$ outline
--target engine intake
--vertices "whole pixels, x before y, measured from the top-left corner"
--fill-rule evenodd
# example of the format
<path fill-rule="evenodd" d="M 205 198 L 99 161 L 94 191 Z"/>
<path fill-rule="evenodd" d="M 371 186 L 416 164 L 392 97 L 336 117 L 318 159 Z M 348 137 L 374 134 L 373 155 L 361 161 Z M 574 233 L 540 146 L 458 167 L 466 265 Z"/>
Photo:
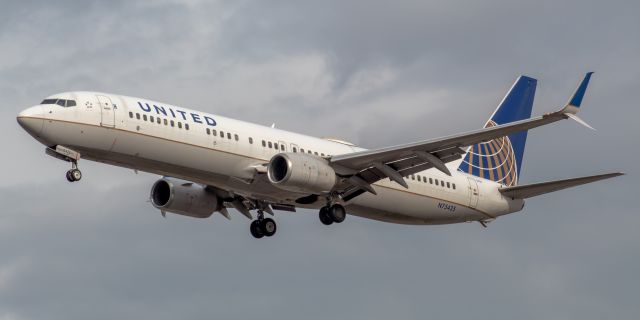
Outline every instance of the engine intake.
<path fill-rule="evenodd" d="M 281 153 L 273 156 L 269 163 L 267 171 L 269 181 L 277 187 L 288 191 L 304 193 L 319 194 L 329 192 L 335 186 L 337 179 L 335 172 L 325 159 L 316 156 L 300 153 Z"/>
<path fill-rule="evenodd" d="M 197 218 L 208 218 L 216 211 L 221 210 L 221 202 L 216 195 L 205 187 L 193 183 L 170 178 L 162 178 L 154 183 L 152 187 L 150 196 L 152 205 L 156 208 L 164 211 Z"/>

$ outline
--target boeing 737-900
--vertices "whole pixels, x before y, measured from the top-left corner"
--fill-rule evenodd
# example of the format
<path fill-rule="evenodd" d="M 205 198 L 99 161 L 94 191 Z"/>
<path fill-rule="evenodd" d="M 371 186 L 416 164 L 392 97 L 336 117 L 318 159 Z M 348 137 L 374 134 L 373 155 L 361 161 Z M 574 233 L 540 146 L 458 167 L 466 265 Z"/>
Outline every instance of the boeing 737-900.
<path fill-rule="evenodd" d="M 475 131 L 394 146 L 368 150 L 342 140 L 317 138 L 145 99 L 95 92 L 66 92 L 49 96 L 40 103 L 21 112 L 16 119 L 26 131 L 46 147 L 47 154 L 70 163 L 71 167 L 65 176 L 71 183 L 83 177 L 78 167 L 80 158 L 161 175 L 150 189 L 151 204 L 164 215 L 168 212 L 198 218 L 207 218 L 216 212 L 229 219 L 228 208 L 233 208 L 251 220 L 250 233 L 257 238 L 274 236 L 277 223 L 264 214 L 273 215 L 276 210 L 294 211 L 298 208 L 319 209 L 319 220 L 326 225 L 343 222 L 348 214 L 391 223 L 421 225 L 446 224 L 476 221 L 484 225 L 500 216 L 523 210 L 525 199 L 562 189 L 621 175 L 613 173 L 524 185 L 519 181 L 528 130 L 564 119 L 572 119 L 588 127 L 577 115 L 592 73 L 587 73 L 571 98 L 561 110 L 531 118 L 537 80 L 523 75 L 518 78 L 483 128 Z"/>

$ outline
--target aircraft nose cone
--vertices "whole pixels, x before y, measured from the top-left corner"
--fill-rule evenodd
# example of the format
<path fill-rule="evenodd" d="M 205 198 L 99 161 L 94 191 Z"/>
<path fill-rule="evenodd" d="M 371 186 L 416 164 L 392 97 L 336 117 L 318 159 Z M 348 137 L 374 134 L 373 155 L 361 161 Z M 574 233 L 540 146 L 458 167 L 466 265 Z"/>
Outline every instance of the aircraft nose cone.
<path fill-rule="evenodd" d="M 33 136 L 38 136 L 42 131 L 44 126 L 43 111 L 42 106 L 33 106 L 35 107 L 28 108 L 19 113 L 17 117 L 17 121 L 22 128 L 26 131 Z"/>

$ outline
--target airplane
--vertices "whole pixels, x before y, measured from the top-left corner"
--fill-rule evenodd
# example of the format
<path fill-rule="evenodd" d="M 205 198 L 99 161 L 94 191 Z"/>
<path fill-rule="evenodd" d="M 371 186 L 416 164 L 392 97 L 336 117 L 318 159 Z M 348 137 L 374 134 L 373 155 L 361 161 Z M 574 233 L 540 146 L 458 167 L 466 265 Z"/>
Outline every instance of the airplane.
<path fill-rule="evenodd" d="M 78 167 L 80 158 L 163 176 L 151 186 L 149 202 L 165 216 L 167 212 L 197 218 L 209 218 L 216 212 L 230 220 L 229 208 L 233 208 L 251 220 L 249 231 L 255 238 L 272 237 L 277 229 L 275 221 L 264 213 L 274 216 L 274 210 L 295 212 L 297 208 L 317 209 L 320 222 L 325 225 L 344 222 L 347 214 L 390 223 L 414 225 L 428 225 L 479 222 L 483 226 L 501 216 L 522 210 L 526 199 L 563 189 L 622 175 L 617 172 L 530 184 L 519 183 L 528 130 L 566 119 L 572 119 L 585 126 L 592 128 L 577 116 L 592 73 L 588 72 L 565 106 L 557 111 L 531 118 L 537 79 L 522 75 L 517 79 L 482 129 L 400 145 L 374 149 L 365 149 L 339 139 L 313 137 L 141 98 L 95 92 L 68 92 L 51 95 L 38 104 L 19 113 L 17 119 L 18 124 L 44 146 L 46 154 L 72 164 L 65 176 L 70 183 L 81 180 L 82 174 Z"/>

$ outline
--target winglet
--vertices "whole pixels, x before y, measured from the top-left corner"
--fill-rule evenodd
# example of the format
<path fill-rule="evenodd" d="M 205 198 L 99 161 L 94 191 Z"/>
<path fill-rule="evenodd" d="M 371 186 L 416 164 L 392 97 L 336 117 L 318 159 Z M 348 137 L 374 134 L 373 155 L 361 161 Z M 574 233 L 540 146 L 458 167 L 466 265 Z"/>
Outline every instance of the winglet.
<path fill-rule="evenodd" d="M 578 112 L 584 96 L 589 82 L 593 72 L 588 72 L 578 87 L 573 95 L 570 99 L 565 106 L 562 111 L 564 113 L 576 114 Z"/>

